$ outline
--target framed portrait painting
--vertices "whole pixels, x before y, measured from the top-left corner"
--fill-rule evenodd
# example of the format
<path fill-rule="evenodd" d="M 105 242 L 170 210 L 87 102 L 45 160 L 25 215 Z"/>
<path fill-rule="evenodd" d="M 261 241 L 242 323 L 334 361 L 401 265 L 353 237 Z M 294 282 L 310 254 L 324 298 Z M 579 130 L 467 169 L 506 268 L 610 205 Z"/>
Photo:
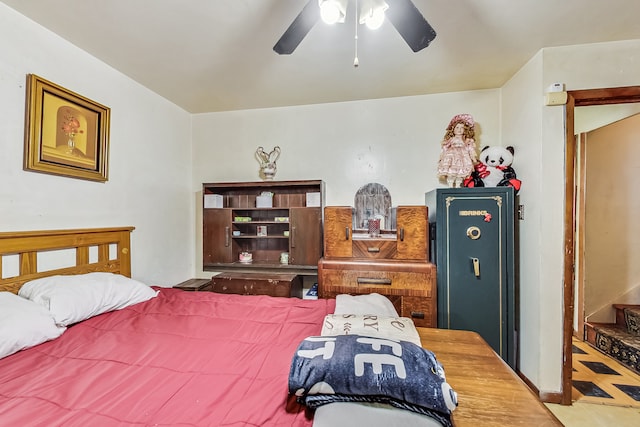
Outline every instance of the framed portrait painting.
<path fill-rule="evenodd" d="M 24 169 L 27 170 L 103 182 L 108 180 L 108 166 L 110 109 L 102 105 L 33 74 L 28 74 L 27 81 Z"/>

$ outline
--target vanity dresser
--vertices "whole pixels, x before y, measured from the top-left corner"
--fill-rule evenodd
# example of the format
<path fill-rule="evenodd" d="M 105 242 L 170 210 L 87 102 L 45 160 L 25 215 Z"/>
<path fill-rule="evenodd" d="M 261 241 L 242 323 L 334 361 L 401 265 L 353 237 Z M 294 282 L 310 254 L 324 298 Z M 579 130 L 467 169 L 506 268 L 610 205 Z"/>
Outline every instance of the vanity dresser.
<path fill-rule="evenodd" d="M 357 294 L 379 293 L 389 298 L 401 316 L 411 318 L 418 327 L 437 327 L 436 266 L 429 261 L 428 214 L 426 206 L 399 206 L 395 208 L 383 207 L 379 216 L 374 210 L 367 210 L 364 215 L 380 219 L 380 229 L 375 228 L 370 232 L 366 219 L 361 222 L 362 214 L 361 209 L 348 206 L 329 206 L 324 208 L 324 255 L 318 263 L 319 298 L 334 298 L 339 294 Z"/>

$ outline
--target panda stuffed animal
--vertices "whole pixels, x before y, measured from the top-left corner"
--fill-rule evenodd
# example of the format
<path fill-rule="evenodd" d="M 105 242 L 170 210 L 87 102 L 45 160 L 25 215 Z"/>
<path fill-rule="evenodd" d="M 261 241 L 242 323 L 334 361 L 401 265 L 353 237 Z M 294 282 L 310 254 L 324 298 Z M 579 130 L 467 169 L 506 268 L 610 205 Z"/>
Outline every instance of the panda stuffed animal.
<path fill-rule="evenodd" d="M 494 146 L 485 146 L 480 153 L 479 157 L 479 161 L 475 166 L 475 168 L 470 177 L 464 181 L 464 187 L 489 187 L 510 186 L 514 188 L 515 194 L 519 191 L 522 182 L 516 178 L 516 174 L 512 166 L 514 155 L 514 148 L 511 146 L 506 147 Z"/>

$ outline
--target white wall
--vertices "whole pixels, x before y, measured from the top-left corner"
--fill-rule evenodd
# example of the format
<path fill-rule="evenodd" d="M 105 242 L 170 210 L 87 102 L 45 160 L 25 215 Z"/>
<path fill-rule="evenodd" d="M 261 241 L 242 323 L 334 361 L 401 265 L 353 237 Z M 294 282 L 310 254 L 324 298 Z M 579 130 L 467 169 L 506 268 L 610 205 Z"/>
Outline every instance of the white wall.
<path fill-rule="evenodd" d="M 326 205 L 353 205 L 355 193 L 362 186 L 370 182 L 379 182 L 389 188 L 393 205 L 406 204 L 424 205 L 424 193 L 443 185 L 438 182 L 436 168 L 440 150 L 440 144 L 450 119 L 458 113 L 471 113 L 477 122 L 476 130 L 478 145 L 499 145 L 499 90 L 477 91 L 281 108 L 238 111 L 195 115 L 193 119 L 194 167 L 193 191 L 200 191 L 203 182 L 229 181 L 258 181 L 259 164 L 253 153 L 260 145 L 269 151 L 277 144 L 283 151 L 277 163 L 276 180 L 323 179 L 326 183 Z M 201 223 L 199 197 L 196 197 L 197 233 L 196 253 L 201 254 Z M 202 268 L 201 256 L 197 256 L 197 270 Z"/>
<path fill-rule="evenodd" d="M 136 226 L 132 236 L 132 275 L 148 284 L 170 285 L 193 276 L 194 242 L 194 212 L 191 202 L 191 115 L 47 30 L 0 3 L 0 142 L 0 231 L 121 226 Z M 25 111 L 25 83 L 27 73 L 33 73 L 111 108 L 109 181 L 102 183 L 24 171 L 22 167 L 23 158 Z"/>
<path fill-rule="evenodd" d="M 551 364 L 544 370 L 541 366 L 541 354 L 540 343 L 548 339 L 548 334 L 553 335 L 553 339 L 561 343 L 562 333 L 561 323 L 551 329 L 542 329 L 542 322 L 550 316 L 558 316 L 562 311 L 562 298 L 556 299 L 551 305 L 544 306 L 540 303 L 544 297 L 540 286 L 542 270 L 542 254 L 540 249 L 544 242 L 540 232 L 548 206 L 543 187 L 543 151 L 540 143 L 543 131 L 541 125 L 543 109 L 542 80 L 542 54 L 537 54 L 502 88 L 502 136 L 504 145 L 513 145 L 518 162 L 517 175 L 523 181 L 518 203 L 524 205 L 524 220 L 518 222 L 519 234 L 519 253 L 517 257 L 519 264 L 519 369 L 526 377 L 543 390 L 560 390 L 561 365 Z M 551 385 L 541 387 L 543 375 Z M 556 294 L 562 291 L 561 287 L 555 290 Z"/>
<path fill-rule="evenodd" d="M 586 137 L 585 151 L 586 195 L 585 199 L 584 296 L 584 310 L 586 318 L 591 322 L 602 322 L 615 323 L 615 311 L 611 304 L 637 303 L 640 299 L 623 299 L 640 295 L 640 266 L 637 262 L 637 255 L 640 251 L 640 242 L 637 238 L 640 233 L 640 225 L 637 220 L 637 214 L 640 210 L 640 199 L 636 197 L 637 189 L 635 179 L 640 168 L 640 113 L 589 132 Z"/>
<path fill-rule="evenodd" d="M 640 113 L 640 103 L 634 103 L 632 104 L 620 104 L 600 105 L 579 107 L 575 109 L 574 118 L 574 129 L 576 134 L 590 131 L 602 127 L 631 116 Z"/>
<path fill-rule="evenodd" d="M 544 89 L 554 82 L 564 82 L 569 90 L 640 85 L 640 40 L 628 41 L 543 49 L 503 87 L 502 123 L 503 141 L 505 145 L 513 140 L 522 140 L 515 153 L 526 154 L 519 164 L 518 175 L 523 181 L 520 203 L 525 204 L 525 220 L 520 223 L 520 244 L 521 334 L 520 343 L 521 371 L 542 391 L 552 392 L 561 390 L 563 298 L 564 176 L 565 131 L 564 122 L 564 107 L 547 107 L 543 105 Z"/>

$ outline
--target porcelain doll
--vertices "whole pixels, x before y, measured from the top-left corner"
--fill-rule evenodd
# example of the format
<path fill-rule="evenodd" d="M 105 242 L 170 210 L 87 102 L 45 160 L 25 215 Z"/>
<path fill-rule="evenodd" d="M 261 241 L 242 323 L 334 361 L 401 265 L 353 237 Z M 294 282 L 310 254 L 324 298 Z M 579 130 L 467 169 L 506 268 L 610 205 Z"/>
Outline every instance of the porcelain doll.
<path fill-rule="evenodd" d="M 468 114 L 460 114 L 453 117 L 448 126 L 445 135 L 441 144 L 441 151 L 438 166 L 438 176 L 446 179 L 448 187 L 460 187 L 464 179 L 470 176 L 477 160 L 477 153 L 476 151 L 474 121 L 472 116 Z"/>

